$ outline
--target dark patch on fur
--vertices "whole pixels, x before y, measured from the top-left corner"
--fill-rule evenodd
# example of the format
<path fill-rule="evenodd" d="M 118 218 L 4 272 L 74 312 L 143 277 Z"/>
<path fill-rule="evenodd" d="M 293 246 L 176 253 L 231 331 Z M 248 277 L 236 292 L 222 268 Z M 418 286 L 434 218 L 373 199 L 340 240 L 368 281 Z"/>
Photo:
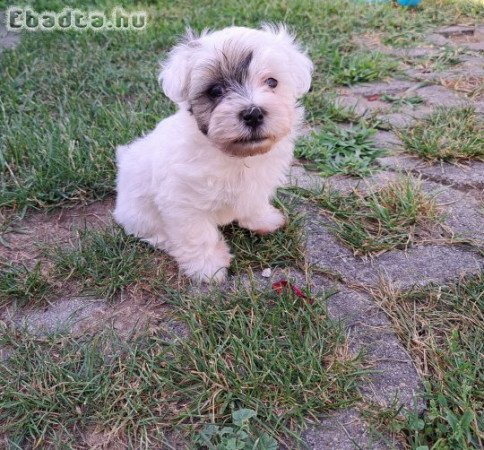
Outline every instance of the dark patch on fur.
<path fill-rule="evenodd" d="M 229 79 L 229 83 L 234 82 L 238 85 L 242 86 L 248 76 L 248 70 L 253 57 L 253 53 L 251 50 L 245 57 L 235 68 L 232 75 L 232 80 Z"/>
<path fill-rule="evenodd" d="M 204 134 L 208 134 L 208 126 L 211 114 L 224 98 L 231 93 L 235 92 L 242 96 L 246 94 L 244 84 L 249 76 L 249 69 L 253 56 L 253 52 L 245 48 L 239 49 L 234 43 L 230 42 L 222 50 L 219 58 L 207 64 L 204 76 L 206 80 L 200 80 L 200 90 L 194 94 L 190 100 L 190 111 L 195 117 L 199 128 Z M 216 84 L 220 84 L 224 89 L 223 95 L 216 97 L 211 97 L 208 90 Z"/>

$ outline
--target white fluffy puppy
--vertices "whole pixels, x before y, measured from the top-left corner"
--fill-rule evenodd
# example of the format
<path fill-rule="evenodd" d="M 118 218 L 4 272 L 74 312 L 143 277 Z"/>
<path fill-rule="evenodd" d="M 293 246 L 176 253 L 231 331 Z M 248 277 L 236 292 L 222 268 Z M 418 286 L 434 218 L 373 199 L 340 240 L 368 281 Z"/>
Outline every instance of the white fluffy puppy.
<path fill-rule="evenodd" d="M 149 134 L 117 149 L 117 198 L 114 216 L 126 231 L 167 252 L 174 257 L 185 274 L 200 281 L 223 281 L 232 256 L 218 228 L 235 220 L 240 226 L 259 233 L 270 233 L 284 225 L 284 216 L 270 204 L 276 188 L 284 183 L 293 155 L 293 143 L 304 112 L 297 101 L 310 88 L 312 64 L 284 27 L 265 26 L 260 30 L 238 27 L 232 27 L 198 36 L 189 33 L 169 54 L 162 66 L 160 81 L 165 94 L 179 106 L 178 112 L 164 120 Z"/>

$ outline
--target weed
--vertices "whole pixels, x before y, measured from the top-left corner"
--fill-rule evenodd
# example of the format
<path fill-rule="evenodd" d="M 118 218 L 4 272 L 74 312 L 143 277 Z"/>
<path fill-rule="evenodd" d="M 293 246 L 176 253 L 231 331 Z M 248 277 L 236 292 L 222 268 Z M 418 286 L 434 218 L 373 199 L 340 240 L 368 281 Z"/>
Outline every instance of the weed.
<path fill-rule="evenodd" d="M 331 74 L 336 84 L 349 85 L 365 82 L 373 81 L 385 78 L 396 71 L 398 67 L 398 63 L 385 54 L 377 52 L 373 53 L 353 53 L 347 54 L 336 51 L 330 57 L 328 64 L 331 69 Z"/>
<path fill-rule="evenodd" d="M 321 91 L 316 94 L 314 90 L 304 99 L 304 103 L 306 110 L 306 115 L 309 121 L 313 124 L 325 125 L 326 123 L 337 122 L 359 122 L 359 117 L 352 108 L 348 108 L 337 104 L 334 100 L 335 96 L 332 94 Z"/>
<path fill-rule="evenodd" d="M 226 450 L 277 450 L 278 445 L 276 440 L 266 433 L 263 433 L 255 438 L 251 436 L 254 434 L 250 427 L 250 419 L 257 417 L 256 411 L 249 409 L 241 409 L 232 412 L 232 423 L 224 426 L 212 425 L 206 425 L 194 439 L 194 443 L 204 448 Z"/>
<path fill-rule="evenodd" d="M 396 107 L 407 106 L 415 106 L 424 103 L 424 99 L 417 95 L 413 96 L 409 96 L 397 97 L 384 94 L 381 98 L 382 100 L 392 104 L 392 106 Z"/>
<path fill-rule="evenodd" d="M 308 168 L 319 171 L 324 177 L 336 174 L 344 174 L 358 176 L 365 176 L 371 174 L 376 168 L 372 165 L 376 159 L 384 154 L 383 150 L 377 148 L 371 138 L 375 134 L 376 130 L 361 125 L 350 128 L 340 127 L 333 123 L 328 123 L 316 132 L 312 132 L 310 136 L 302 140 L 297 144 L 295 152 L 296 157 L 304 159 Z"/>
<path fill-rule="evenodd" d="M 445 46 L 436 54 L 430 56 L 426 58 L 415 61 L 416 67 L 422 68 L 426 70 L 439 71 L 443 71 L 453 67 L 458 64 L 462 61 L 461 57 L 466 53 L 463 49 L 455 48 L 449 46 Z"/>
<path fill-rule="evenodd" d="M 404 144 L 406 150 L 430 161 L 445 161 L 454 162 L 473 158 L 484 159 L 484 128 L 482 120 L 477 116 L 474 109 L 470 107 L 463 108 L 439 108 L 431 115 L 408 129 L 397 133 Z"/>
<path fill-rule="evenodd" d="M 430 227 L 431 223 L 439 222 L 440 216 L 435 200 L 423 191 L 419 182 L 408 177 L 404 177 L 399 180 L 365 194 L 356 190 L 347 195 L 343 195 L 335 191 L 326 189 L 320 194 L 313 198 L 318 205 L 330 213 L 334 222 L 331 229 L 339 239 L 352 248 L 356 255 L 377 254 L 396 248 L 406 248 L 417 242 L 423 227 Z"/>

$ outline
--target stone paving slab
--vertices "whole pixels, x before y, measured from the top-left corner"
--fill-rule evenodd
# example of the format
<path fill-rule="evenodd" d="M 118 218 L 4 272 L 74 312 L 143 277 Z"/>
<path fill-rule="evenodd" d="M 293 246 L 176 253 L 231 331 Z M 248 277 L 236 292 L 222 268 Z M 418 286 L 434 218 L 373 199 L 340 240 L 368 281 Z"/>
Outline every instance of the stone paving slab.
<path fill-rule="evenodd" d="M 484 26 L 480 25 L 475 27 L 471 26 L 454 25 L 438 29 L 436 33 L 440 35 L 446 39 L 446 44 L 450 43 L 456 46 L 464 47 L 470 50 L 480 52 L 484 51 Z"/>
<path fill-rule="evenodd" d="M 445 218 L 445 224 L 453 230 L 457 235 L 476 240 L 476 245 L 484 246 L 484 214 L 483 203 L 475 198 L 471 193 L 458 191 L 449 187 L 442 187 L 442 185 L 431 181 L 424 181 L 423 186 L 424 190 L 434 195 L 438 204 L 441 205 Z"/>
<path fill-rule="evenodd" d="M 342 95 L 351 95 L 365 97 L 370 97 L 374 95 L 397 95 L 405 92 L 415 87 L 415 83 L 407 80 L 392 80 L 385 82 L 366 83 L 349 88 L 342 88 L 337 91 Z"/>
<path fill-rule="evenodd" d="M 403 80 L 394 80 L 386 83 L 380 82 L 361 85 L 349 88 L 340 89 L 335 101 L 338 106 L 348 108 L 360 117 L 373 117 L 392 128 L 405 128 L 410 126 L 415 120 L 424 118 L 432 113 L 435 107 L 462 107 L 470 103 L 466 96 L 444 86 L 440 85 L 423 85 L 419 83 Z M 424 103 L 420 105 L 404 105 L 397 108 L 382 98 L 386 95 L 404 98 L 405 96 L 416 95 L 420 96 Z"/>
<path fill-rule="evenodd" d="M 416 121 L 430 115 L 436 107 L 444 108 L 463 107 L 470 104 L 468 100 L 465 96 L 459 94 L 453 90 L 439 85 L 423 86 L 415 91 L 415 95 L 421 96 L 424 101 L 424 105 L 412 106 L 406 106 L 399 108 L 397 112 L 392 112 L 391 109 L 383 113 L 377 114 L 375 118 L 392 128 L 398 129 L 407 128 L 411 126 Z"/>
<path fill-rule="evenodd" d="M 438 33 L 432 33 L 426 36 L 426 41 L 438 47 L 443 47 L 447 45 L 449 45 L 449 40 L 444 36 Z"/>
<path fill-rule="evenodd" d="M 481 58 L 471 57 L 473 58 L 466 57 L 462 57 L 462 63 L 449 69 L 440 71 L 424 68 L 409 68 L 404 71 L 405 75 L 418 81 L 445 85 L 447 80 L 464 79 L 477 78 L 476 85 L 483 75 L 482 62 L 483 62 Z"/>
<path fill-rule="evenodd" d="M 484 51 L 484 25 L 474 27 L 460 26 L 444 27 L 425 37 L 428 42 L 437 47 L 443 48 L 464 49 L 463 54 L 459 55 L 461 63 L 442 71 L 438 71 L 427 68 L 411 67 L 405 70 L 405 74 L 411 78 L 419 80 L 425 80 L 446 86 L 452 84 L 452 80 L 466 80 L 477 88 L 482 85 L 484 74 L 484 59 L 478 54 Z"/>
<path fill-rule="evenodd" d="M 422 87 L 415 91 L 415 93 L 424 99 L 425 103 L 433 108 L 436 107 L 443 107 L 448 108 L 465 106 L 469 102 L 464 96 L 460 95 L 454 91 L 443 86 L 435 85 L 431 85 Z"/>
<path fill-rule="evenodd" d="M 413 110 L 411 113 L 403 112 L 398 112 L 383 114 L 376 115 L 376 119 L 380 121 L 386 128 L 391 129 L 402 129 L 410 127 L 415 121 L 415 120 L 419 118 L 415 116 L 415 112 Z M 426 113 L 430 114 L 431 110 L 427 109 Z M 424 117 L 427 114 L 424 114 L 420 117 Z"/>
<path fill-rule="evenodd" d="M 396 171 L 412 172 L 420 175 L 429 180 L 449 186 L 464 191 L 480 191 L 484 190 L 484 162 L 478 161 L 472 161 L 460 164 L 440 163 L 430 164 L 414 156 L 406 154 L 382 157 L 377 159 L 378 164 L 384 168 Z"/>
<path fill-rule="evenodd" d="M 391 323 L 386 315 L 368 295 L 340 286 L 339 292 L 328 299 L 328 311 L 331 317 L 343 321 L 346 325 L 348 330 L 350 350 L 355 353 L 362 351 L 365 355 L 365 362 L 370 365 L 372 372 L 359 388 L 365 399 L 386 408 L 396 405 L 402 405 L 407 409 L 412 410 L 416 407 L 421 412 L 426 408 L 421 398 L 423 387 L 412 360 L 393 331 Z"/>
<path fill-rule="evenodd" d="M 287 186 L 292 187 L 296 187 L 312 191 L 317 191 L 323 188 L 325 181 L 317 172 L 311 171 L 306 170 L 302 164 L 295 163 L 290 167 L 290 171 L 288 175 L 288 179 Z"/>
<path fill-rule="evenodd" d="M 453 43 L 454 38 L 458 44 L 461 39 L 466 38 L 473 37 L 475 41 L 479 41 L 484 39 L 484 25 L 479 24 L 475 26 L 465 25 L 459 25 L 443 26 L 435 30 L 430 36 L 439 35 L 445 39 L 446 39 L 446 43 Z"/>
<path fill-rule="evenodd" d="M 343 410 L 339 410 L 322 418 L 320 424 L 311 427 L 304 432 L 303 437 L 310 450 L 346 450 L 365 449 L 382 450 L 403 448 L 403 446 L 389 437 L 379 435 L 371 430 L 367 422 L 364 420 L 356 409 L 347 409 Z"/>
<path fill-rule="evenodd" d="M 332 273 L 342 277 L 349 284 L 355 283 L 367 286 L 375 286 L 383 279 L 394 284 L 402 289 L 409 289 L 415 286 L 422 286 L 431 282 L 442 283 L 458 278 L 462 275 L 480 272 L 484 267 L 484 258 L 470 248 L 456 245 L 423 245 L 412 247 L 406 251 L 394 250 L 373 258 L 362 258 L 354 256 L 352 251 L 337 240 L 327 227 L 331 225 L 330 219 L 322 214 L 315 208 L 309 207 L 307 211 L 305 228 L 306 236 L 306 250 L 309 263 L 330 274 Z"/>
<path fill-rule="evenodd" d="M 414 82 L 403 80 L 393 80 L 388 82 L 381 82 L 369 83 L 348 88 L 342 88 L 338 90 L 338 95 L 335 100 L 335 104 L 353 110 L 356 115 L 363 116 L 367 116 L 379 112 L 390 112 L 393 106 L 379 97 L 386 95 L 400 97 L 417 86 Z"/>
<path fill-rule="evenodd" d="M 420 58 L 433 56 L 439 53 L 440 49 L 430 43 L 421 45 L 418 47 L 411 47 L 395 48 L 382 43 L 378 34 L 370 33 L 371 34 L 357 36 L 353 39 L 353 43 L 361 49 L 377 51 L 381 53 L 405 60 L 411 58 Z"/>
<path fill-rule="evenodd" d="M 475 30 L 474 26 L 457 25 L 454 25 L 450 26 L 445 26 L 440 28 L 436 30 L 436 33 L 448 38 L 452 36 L 463 35 L 473 35 Z"/>
<path fill-rule="evenodd" d="M 120 338 L 126 338 L 137 331 L 141 331 L 149 327 L 154 327 L 169 340 L 178 337 L 183 338 L 187 336 L 187 329 L 185 325 L 171 318 L 169 311 L 160 298 L 159 304 L 146 304 L 141 301 L 135 301 L 131 300 L 115 304 L 111 304 L 104 300 L 86 297 L 59 299 L 43 308 L 37 308 L 18 310 L 8 309 L 2 313 L 1 319 L 5 322 L 34 335 L 42 335 L 60 333 L 68 333 L 73 336 L 96 334 L 105 330 L 113 330 Z"/>
<path fill-rule="evenodd" d="M 384 150 L 388 150 L 392 152 L 399 151 L 403 149 L 403 143 L 393 132 L 389 131 L 382 130 L 378 130 L 376 134 L 372 137 L 373 143 L 374 141 L 376 147 Z"/>
<path fill-rule="evenodd" d="M 321 191 L 324 188 L 336 190 L 343 194 L 348 194 L 357 189 L 365 191 L 383 186 L 390 182 L 394 181 L 398 179 L 398 174 L 391 172 L 377 172 L 373 175 L 363 178 L 341 175 L 336 175 L 324 178 L 320 176 L 317 172 L 306 170 L 303 165 L 295 164 L 290 169 L 288 186 L 297 187 L 315 192 Z"/>

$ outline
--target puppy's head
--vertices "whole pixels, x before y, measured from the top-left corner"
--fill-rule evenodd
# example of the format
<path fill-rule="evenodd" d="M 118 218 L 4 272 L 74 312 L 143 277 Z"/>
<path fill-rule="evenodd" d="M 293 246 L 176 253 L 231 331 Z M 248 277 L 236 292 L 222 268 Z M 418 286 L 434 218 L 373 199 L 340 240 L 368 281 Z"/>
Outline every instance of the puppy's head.
<path fill-rule="evenodd" d="M 160 79 L 165 94 L 172 100 L 193 114 L 199 129 L 221 150 L 233 156 L 245 157 L 267 152 L 278 141 L 290 133 L 298 120 L 297 101 L 310 88 L 312 64 L 308 57 L 302 52 L 285 28 L 265 26 L 262 30 L 234 27 L 211 33 L 204 32 L 198 37 L 189 32 L 185 39 L 172 50 L 163 64 Z"/>

